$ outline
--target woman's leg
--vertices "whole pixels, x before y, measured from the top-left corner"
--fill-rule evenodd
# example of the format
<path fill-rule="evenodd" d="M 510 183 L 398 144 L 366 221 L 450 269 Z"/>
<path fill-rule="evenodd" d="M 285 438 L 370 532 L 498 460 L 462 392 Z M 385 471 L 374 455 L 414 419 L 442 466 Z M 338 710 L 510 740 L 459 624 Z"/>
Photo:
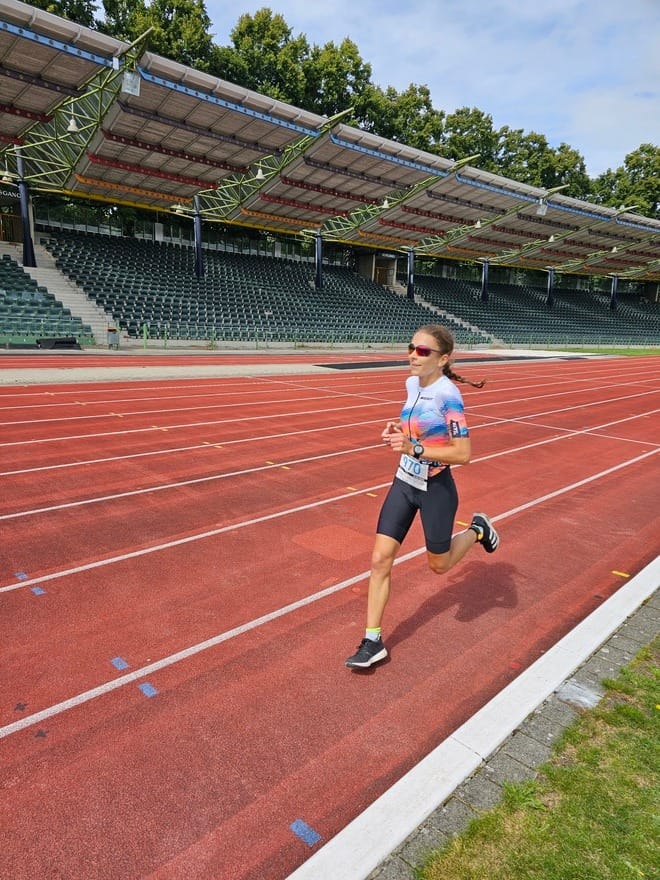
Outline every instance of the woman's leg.
<path fill-rule="evenodd" d="M 388 652 L 380 637 L 381 620 L 389 597 L 392 566 L 401 543 L 388 536 L 377 533 L 372 554 L 372 565 L 368 593 L 367 626 L 365 637 L 359 646 L 357 652 L 346 660 L 346 666 L 364 669 L 387 658 Z"/>
<path fill-rule="evenodd" d="M 428 565 L 435 574 L 446 573 L 460 561 L 477 541 L 477 535 L 473 529 L 469 528 L 455 535 L 452 535 L 456 511 L 458 507 L 458 495 L 451 471 L 447 468 L 429 481 L 428 490 L 421 500 L 421 515 L 426 541 Z"/>
<path fill-rule="evenodd" d="M 382 534 L 376 534 L 371 563 L 371 570 L 368 593 L 367 614 L 367 629 L 373 629 L 380 628 L 384 611 L 389 598 L 391 581 L 391 573 L 394 561 L 401 545 L 397 540 Z"/>
<path fill-rule="evenodd" d="M 434 573 L 438 574 L 442 574 L 447 572 L 463 558 L 470 549 L 477 542 L 477 535 L 472 529 L 467 529 L 452 537 L 450 548 L 448 552 L 439 554 L 433 553 L 427 550 L 427 559 L 429 566 Z"/>
<path fill-rule="evenodd" d="M 380 632 L 382 617 L 389 598 L 392 568 L 399 549 L 416 514 L 417 508 L 408 496 L 409 487 L 395 478 L 380 512 L 376 536 L 372 553 L 367 606 L 367 626 L 365 636 L 360 645 L 357 652 L 346 660 L 347 667 L 366 668 L 388 657 L 388 652 L 381 639 Z"/>

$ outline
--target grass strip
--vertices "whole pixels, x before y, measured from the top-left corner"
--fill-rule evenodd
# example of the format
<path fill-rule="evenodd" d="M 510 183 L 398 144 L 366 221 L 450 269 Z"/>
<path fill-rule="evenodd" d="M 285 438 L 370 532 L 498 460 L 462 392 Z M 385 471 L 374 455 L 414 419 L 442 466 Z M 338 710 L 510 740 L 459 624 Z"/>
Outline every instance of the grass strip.
<path fill-rule="evenodd" d="M 551 759 L 541 767 L 535 780 L 505 786 L 501 804 L 473 822 L 442 850 L 431 855 L 425 866 L 416 873 L 423 880 L 658 880 L 660 876 L 660 787 L 657 780 L 660 761 L 660 639 L 656 640 L 614 679 L 605 682 L 606 693 L 598 706 L 583 713 L 558 739 Z"/>

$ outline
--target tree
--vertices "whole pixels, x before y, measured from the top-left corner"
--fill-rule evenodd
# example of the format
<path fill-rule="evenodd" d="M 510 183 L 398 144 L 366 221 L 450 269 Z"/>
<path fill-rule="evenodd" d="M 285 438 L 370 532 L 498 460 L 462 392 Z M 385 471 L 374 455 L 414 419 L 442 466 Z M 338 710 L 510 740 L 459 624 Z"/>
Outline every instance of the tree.
<path fill-rule="evenodd" d="M 485 170 L 492 171 L 496 170 L 497 135 L 493 129 L 491 116 L 475 108 L 463 107 L 446 116 L 442 146 L 442 155 L 457 161 L 471 155 L 478 154 L 479 158 L 472 163 Z"/>
<path fill-rule="evenodd" d="M 96 26 L 95 17 L 96 4 L 91 0 L 31 0 L 31 5 L 48 12 L 82 25 L 92 28 Z"/>
<path fill-rule="evenodd" d="M 565 194 L 578 198 L 585 199 L 588 195 L 591 183 L 586 170 L 585 160 L 579 152 L 565 143 L 561 143 L 554 151 L 553 163 L 554 167 L 554 181 L 553 186 L 568 184 Z"/>
<path fill-rule="evenodd" d="M 338 47 L 331 41 L 321 47 L 313 45 L 303 65 L 305 95 L 302 106 L 308 110 L 322 115 L 331 116 L 355 106 L 360 100 L 370 83 L 371 75 L 371 66 L 363 61 L 355 44 L 346 37 Z"/>
<path fill-rule="evenodd" d="M 430 152 L 440 153 L 443 130 L 443 114 L 433 107 L 428 86 L 410 84 L 407 89 L 399 93 L 392 86 L 384 90 L 370 84 L 355 104 L 359 127 L 383 137 L 420 149 Z"/>
<path fill-rule="evenodd" d="M 585 197 L 589 190 L 590 184 L 583 157 L 567 144 L 563 143 L 557 148 L 550 147 L 544 135 L 533 132 L 525 134 L 522 129 L 514 129 L 504 126 L 498 132 L 498 146 L 495 159 L 495 169 L 497 173 L 510 179 L 547 189 L 568 184 L 567 194 L 580 198 Z"/>
<path fill-rule="evenodd" d="M 304 63 L 309 56 L 309 46 L 304 35 L 294 38 L 290 29 L 281 15 L 272 13 L 269 8 L 262 8 L 253 15 L 242 14 L 230 35 L 232 46 L 221 50 L 218 55 L 220 67 L 219 75 L 226 76 L 230 71 L 233 76 L 233 82 L 265 95 L 303 107 L 306 92 L 305 87 Z"/>
<path fill-rule="evenodd" d="M 505 127 L 494 131 L 492 117 L 477 108 L 462 107 L 447 115 L 434 107 L 428 86 L 412 84 L 400 92 L 390 86 L 383 88 L 371 82 L 372 66 L 363 60 L 355 43 L 347 37 L 339 44 L 311 45 L 304 34 L 295 36 L 283 17 L 266 7 L 240 16 L 230 35 L 230 46 L 215 45 L 204 0 L 100 0 L 105 19 L 95 22 L 95 0 L 32 0 L 34 6 L 131 42 L 150 28 L 149 49 L 186 65 L 323 116 L 331 116 L 352 107 L 352 124 L 385 138 L 455 160 L 478 154 L 474 166 L 545 190 L 568 184 L 567 194 L 617 208 L 624 204 L 635 204 L 639 213 L 660 218 L 660 146 L 645 143 L 625 157 L 623 165 L 589 180 L 582 155 L 565 142 L 553 149 L 543 134 Z"/>
<path fill-rule="evenodd" d="M 150 50 L 185 65 L 206 72 L 211 72 L 215 66 L 216 51 L 210 31 L 211 23 L 203 0 L 151 0 L 148 6 L 143 0 L 102 0 L 106 17 L 99 27 L 109 34 L 123 40 L 133 41 L 152 27 L 148 44 Z"/>
<path fill-rule="evenodd" d="M 624 165 L 613 171 L 609 169 L 594 179 L 589 197 L 594 202 L 616 208 L 623 206 L 637 205 L 635 211 L 649 217 L 660 219 L 660 147 L 652 144 L 642 144 L 639 148 L 626 155 Z"/>
<path fill-rule="evenodd" d="M 137 32 L 136 16 L 147 16 L 145 0 L 103 0 L 104 20 L 98 24 L 100 30 L 118 39 L 130 42 L 140 35 Z"/>
<path fill-rule="evenodd" d="M 547 189 L 555 185 L 553 154 L 544 135 L 534 132 L 530 132 L 514 139 L 514 144 L 517 139 L 516 148 L 510 152 L 508 167 L 500 166 L 499 173 L 530 185 Z M 509 139 L 509 148 L 511 151 L 511 139 Z"/>

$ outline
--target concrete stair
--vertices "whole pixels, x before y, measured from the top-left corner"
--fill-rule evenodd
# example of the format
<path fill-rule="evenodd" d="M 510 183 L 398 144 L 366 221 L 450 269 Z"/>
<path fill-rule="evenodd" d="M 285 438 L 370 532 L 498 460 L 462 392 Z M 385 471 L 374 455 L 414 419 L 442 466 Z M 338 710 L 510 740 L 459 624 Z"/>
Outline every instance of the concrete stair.
<path fill-rule="evenodd" d="M 91 327 L 96 345 L 106 346 L 108 339 L 107 330 L 111 327 L 116 327 L 113 317 L 102 309 L 86 295 L 84 291 L 58 269 L 52 256 L 42 245 L 35 243 L 34 248 L 37 267 L 23 267 L 25 272 L 39 284 L 47 288 L 74 316 L 78 316 L 83 322 Z M 120 341 L 126 341 L 128 337 L 124 333 L 120 333 Z M 19 263 L 22 258 L 22 248 L 20 252 Z"/>
<path fill-rule="evenodd" d="M 476 325 L 470 323 L 458 316 L 427 301 L 417 294 L 415 294 L 415 302 L 423 306 L 438 315 L 439 317 L 450 320 L 456 324 L 482 337 L 484 343 L 491 344 L 501 342 L 496 337 Z"/>
<path fill-rule="evenodd" d="M 449 320 L 482 337 L 485 343 L 496 343 L 500 341 L 479 327 L 468 322 L 456 315 L 440 308 L 422 298 L 419 294 L 415 293 L 414 298 L 415 303 L 421 305 L 442 318 Z M 399 296 L 403 297 L 407 297 L 407 287 L 398 282 L 392 285 L 386 285 L 387 289 Z"/>

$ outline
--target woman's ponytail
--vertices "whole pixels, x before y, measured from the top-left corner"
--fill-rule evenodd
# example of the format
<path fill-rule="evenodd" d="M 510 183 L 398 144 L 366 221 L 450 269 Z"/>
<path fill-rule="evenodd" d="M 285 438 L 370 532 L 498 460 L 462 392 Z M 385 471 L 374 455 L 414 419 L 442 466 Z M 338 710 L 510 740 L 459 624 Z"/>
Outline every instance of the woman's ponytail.
<path fill-rule="evenodd" d="M 448 362 L 443 365 L 443 374 L 455 382 L 467 384 L 475 388 L 482 388 L 486 384 L 486 380 L 482 380 L 478 382 L 475 382 L 468 379 L 455 373 Z"/>
<path fill-rule="evenodd" d="M 436 324 L 430 324 L 419 327 L 417 332 L 423 332 L 431 335 L 436 341 L 438 345 L 438 351 L 442 354 L 451 355 L 454 349 L 454 340 L 452 334 L 444 325 Z M 466 384 L 476 388 L 482 388 L 485 384 L 486 379 L 479 382 L 474 382 L 454 373 L 448 361 L 443 367 L 443 374 L 453 381 Z"/>

